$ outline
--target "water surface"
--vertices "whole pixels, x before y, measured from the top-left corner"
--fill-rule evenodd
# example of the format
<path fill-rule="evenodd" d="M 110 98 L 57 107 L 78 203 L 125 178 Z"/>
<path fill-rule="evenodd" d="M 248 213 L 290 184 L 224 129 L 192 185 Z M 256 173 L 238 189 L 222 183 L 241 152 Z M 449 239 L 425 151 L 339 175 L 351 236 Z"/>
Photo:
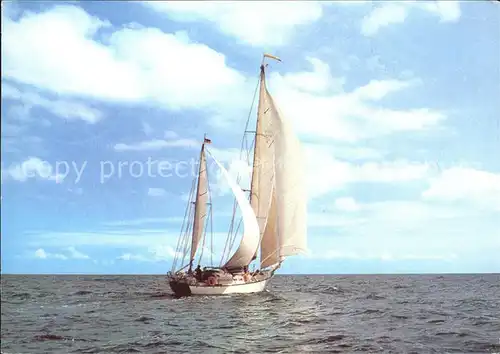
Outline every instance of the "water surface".
<path fill-rule="evenodd" d="M 308 352 L 349 353 L 363 352 L 406 353 L 487 353 L 500 352 L 500 274 L 487 275 L 438 275 L 348 276 L 275 276 L 266 292 L 259 294 L 173 299 L 164 276 L 28 276 L 2 275 L 1 345 L 2 353 L 300 353 Z"/>

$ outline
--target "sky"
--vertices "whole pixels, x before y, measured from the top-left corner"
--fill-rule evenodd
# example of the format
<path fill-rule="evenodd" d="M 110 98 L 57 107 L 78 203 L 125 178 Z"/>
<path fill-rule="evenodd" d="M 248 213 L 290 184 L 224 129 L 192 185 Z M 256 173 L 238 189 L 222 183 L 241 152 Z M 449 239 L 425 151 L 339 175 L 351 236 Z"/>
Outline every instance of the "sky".
<path fill-rule="evenodd" d="M 445 273 L 500 272 L 500 6 L 494 2 L 413 1 L 397 2 L 207 2 L 28 2 L 2 2 L 1 247 L 2 273 L 26 273 L 161 274 L 170 271 L 195 170 L 204 133 L 213 141 L 208 150 L 235 176 L 244 169 L 238 155 L 247 117 L 255 125 L 255 109 L 251 111 L 263 52 L 277 55 L 283 62 L 268 61 L 267 87 L 300 138 L 305 154 L 299 169 L 307 175 L 308 205 L 308 253 L 286 259 L 279 273 Z M 208 157 L 215 259 L 220 259 L 227 234 L 233 199 L 214 162 Z"/>

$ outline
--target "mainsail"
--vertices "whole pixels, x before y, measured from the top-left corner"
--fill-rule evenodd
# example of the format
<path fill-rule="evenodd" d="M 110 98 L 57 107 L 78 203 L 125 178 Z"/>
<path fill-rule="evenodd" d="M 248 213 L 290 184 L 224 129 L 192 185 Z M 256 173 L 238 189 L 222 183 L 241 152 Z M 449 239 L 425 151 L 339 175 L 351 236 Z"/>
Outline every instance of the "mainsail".
<path fill-rule="evenodd" d="M 241 268 L 249 264 L 259 245 L 259 226 L 255 214 L 244 193 L 242 190 L 229 175 L 227 171 L 217 160 L 213 155 L 211 155 L 214 160 L 220 169 L 223 175 L 227 181 L 235 197 L 242 214 L 243 224 L 243 235 L 238 249 L 226 263 L 224 267 L 229 269 L 234 268 Z"/>
<path fill-rule="evenodd" d="M 274 146 L 273 142 L 275 129 L 274 124 L 270 110 L 269 100 L 266 90 L 266 86 L 264 66 L 261 66 L 259 99 L 256 128 L 253 167 L 251 183 L 251 189 L 250 202 L 255 213 L 259 224 L 261 241 L 265 237 L 269 211 L 271 207 L 274 179 Z M 253 258 L 257 258 L 255 254 Z"/>
<path fill-rule="evenodd" d="M 306 240 L 307 234 L 306 218 L 307 212 L 305 186 L 305 182 L 303 174 L 303 159 L 299 140 L 294 133 L 290 124 L 284 117 L 276 105 L 272 96 L 266 88 L 264 88 L 265 101 L 267 106 L 265 116 L 271 131 L 267 136 L 270 137 L 272 146 L 267 147 L 268 151 L 273 153 L 273 176 L 272 203 L 267 210 L 267 220 L 261 243 L 261 268 L 267 267 L 279 263 L 284 257 L 298 254 L 307 250 Z"/>
<path fill-rule="evenodd" d="M 303 167 L 300 144 L 289 123 L 283 116 L 276 105 L 272 96 L 266 88 L 265 68 L 262 64 L 260 76 L 259 105 L 258 105 L 250 202 L 257 218 L 260 232 L 260 257 L 261 269 L 280 263 L 284 257 L 293 255 L 303 252 L 307 249 L 306 240 L 307 235 L 306 218 L 306 200 L 304 179 L 300 172 Z M 244 239 L 235 253 L 240 255 L 245 252 L 242 248 Z M 234 266 L 233 257 L 225 266 Z M 256 258 L 256 252 L 249 262 Z M 246 253 L 244 259 L 249 259 Z"/>
<path fill-rule="evenodd" d="M 203 235 L 205 220 L 207 216 L 208 188 L 208 181 L 206 161 L 205 150 L 205 145 L 203 143 L 200 154 L 200 162 L 198 174 L 198 180 L 195 201 L 195 207 L 192 238 L 189 268 L 191 269 L 199 243 Z"/>
<path fill-rule="evenodd" d="M 290 123 L 283 116 L 279 110 L 270 94 L 267 92 L 273 117 L 277 124 L 277 133 L 275 136 L 275 168 L 276 177 L 275 181 L 276 189 L 276 201 L 277 227 L 279 250 L 280 257 L 296 255 L 307 251 L 307 201 L 303 159 L 300 142 L 294 133 Z"/>

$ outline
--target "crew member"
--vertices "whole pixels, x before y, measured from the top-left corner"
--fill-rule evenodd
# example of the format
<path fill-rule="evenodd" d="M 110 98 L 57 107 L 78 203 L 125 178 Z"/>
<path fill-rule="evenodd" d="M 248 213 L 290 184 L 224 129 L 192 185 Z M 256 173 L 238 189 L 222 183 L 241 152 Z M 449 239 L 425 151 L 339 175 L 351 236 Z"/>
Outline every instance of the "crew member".
<path fill-rule="evenodd" d="M 202 280 L 202 271 L 200 266 L 199 264 L 195 270 L 196 278 L 200 283 Z"/>

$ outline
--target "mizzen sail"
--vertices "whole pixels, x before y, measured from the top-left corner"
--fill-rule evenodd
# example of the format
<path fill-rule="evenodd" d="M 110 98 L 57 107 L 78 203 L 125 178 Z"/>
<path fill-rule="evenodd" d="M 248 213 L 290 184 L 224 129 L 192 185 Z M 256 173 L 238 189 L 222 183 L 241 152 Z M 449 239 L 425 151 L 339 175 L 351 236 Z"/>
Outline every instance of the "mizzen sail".
<path fill-rule="evenodd" d="M 194 205 L 195 205 L 193 228 L 190 258 L 190 267 L 192 266 L 199 243 L 203 235 L 205 222 L 207 215 L 208 189 L 208 179 L 204 144 L 203 143 L 200 155 L 200 163 L 199 167 L 197 188 Z"/>

